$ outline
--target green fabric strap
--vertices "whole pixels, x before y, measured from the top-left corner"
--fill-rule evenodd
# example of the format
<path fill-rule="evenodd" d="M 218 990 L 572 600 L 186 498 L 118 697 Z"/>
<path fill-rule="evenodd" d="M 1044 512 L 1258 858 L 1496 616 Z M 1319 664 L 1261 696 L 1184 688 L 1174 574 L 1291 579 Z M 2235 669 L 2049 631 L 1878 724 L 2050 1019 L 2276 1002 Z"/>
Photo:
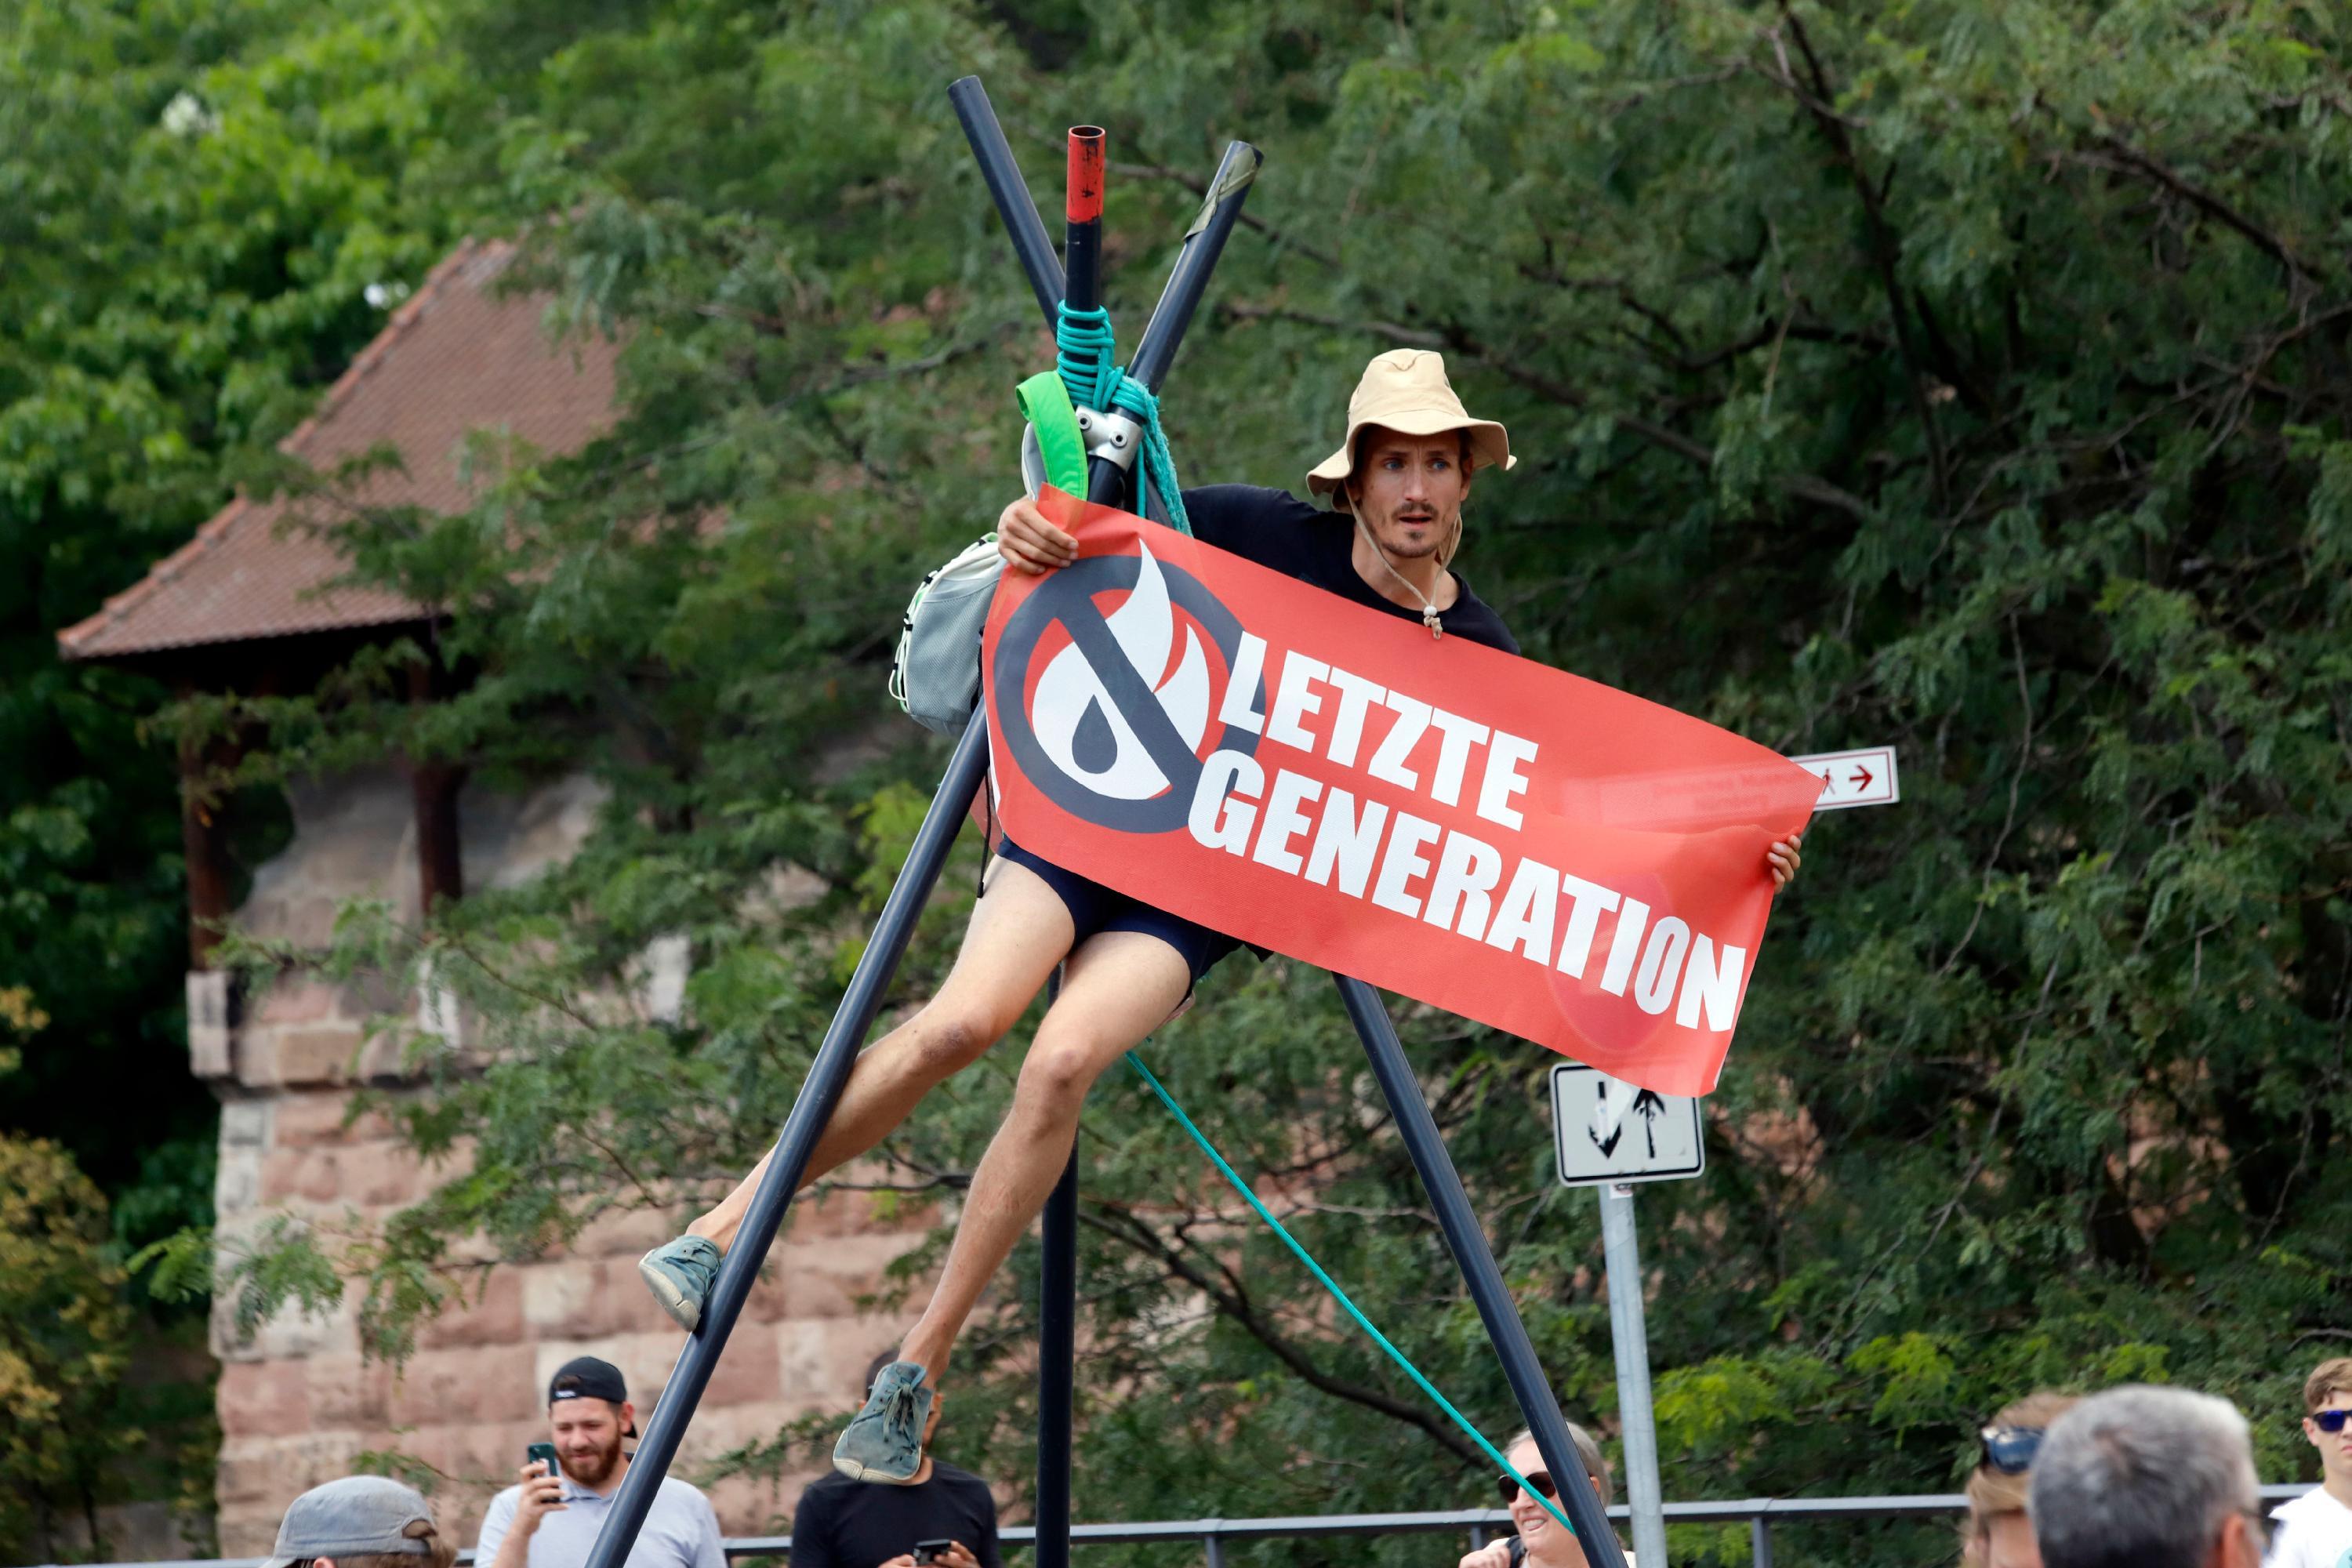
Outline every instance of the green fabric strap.
<path fill-rule="evenodd" d="M 1574 1536 L 1576 1530 L 1552 1500 L 1528 1485 L 1526 1478 L 1440 1393 L 1409 1359 L 1376 1327 L 1254 1192 L 1181 1108 L 1136 1052 L 1130 1051 L 1125 1058 L 1226 1179 L 1355 1321 L 1468 1436 L 1522 1489 Z"/>
<path fill-rule="evenodd" d="M 1084 500 L 1087 495 L 1087 438 L 1078 434 L 1078 411 L 1070 406 L 1070 392 L 1056 371 L 1041 371 L 1013 389 L 1013 400 L 1021 405 L 1022 416 L 1037 433 L 1037 453 L 1045 459 L 1045 482 L 1056 489 Z"/>

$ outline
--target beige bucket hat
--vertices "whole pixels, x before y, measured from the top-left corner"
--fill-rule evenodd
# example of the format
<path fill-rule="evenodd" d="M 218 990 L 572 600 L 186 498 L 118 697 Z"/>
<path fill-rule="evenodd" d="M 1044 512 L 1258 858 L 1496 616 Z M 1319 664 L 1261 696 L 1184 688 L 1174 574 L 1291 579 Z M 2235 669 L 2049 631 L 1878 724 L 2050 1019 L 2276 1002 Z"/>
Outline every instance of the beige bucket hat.
<path fill-rule="evenodd" d="M 1459 429 L 1470 431 L 1473 468 L 1498 468 L 1507 470 L 1516 465 L 1504 425 L 1469 416 L 1446 376 L 1442 354 L 1433 351 L 1398 348 L 1371 359 L 1350 399 L 1346 434 L 1340 448 L 1307 473 L 1310 493 L 1333 498 L 1333 506 L 1346 508 L 1344 484 L 1351 472 L 1358 437 L 1366 426 L 1377 426 L 1416 437 Z"/>

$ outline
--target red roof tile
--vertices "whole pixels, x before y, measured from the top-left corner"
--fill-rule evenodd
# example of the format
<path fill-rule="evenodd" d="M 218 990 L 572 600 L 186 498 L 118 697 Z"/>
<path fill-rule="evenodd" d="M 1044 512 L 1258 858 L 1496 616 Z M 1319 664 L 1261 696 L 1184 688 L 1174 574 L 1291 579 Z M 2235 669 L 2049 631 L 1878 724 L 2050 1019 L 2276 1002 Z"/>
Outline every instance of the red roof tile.
<path fill-rule="evenodd" d="M 280 443 L 280 449 L 321 471 L 384 442 L 399 449 L 407 471 L 381 470 L 361 492 L 370 505 L 414 505 L 442 512 L 462 510 L 471 499 L 457 472 L 462 443 L 471 430 L 504 430 L 550 453 L 573 452 L 612 424 L 614 346 L 598 337 L 550 345 L 541 326 L 545 296 L 492 297 L 492 282 L 514 257 L 511 244 L 467 241 L 437 267 L 329 391 L 316 414 Z M 240 495 L 200 528 L 194 537 L 89 618 L 58 634 L 65 658 L 86 660 L 418 619 L 425 608 L 391 592 L 359 588 L 317 591 L 348 568 L 333 542 L 299 524 L 280 530 L 289 503 L 284 497 L 254 504 Z"/>

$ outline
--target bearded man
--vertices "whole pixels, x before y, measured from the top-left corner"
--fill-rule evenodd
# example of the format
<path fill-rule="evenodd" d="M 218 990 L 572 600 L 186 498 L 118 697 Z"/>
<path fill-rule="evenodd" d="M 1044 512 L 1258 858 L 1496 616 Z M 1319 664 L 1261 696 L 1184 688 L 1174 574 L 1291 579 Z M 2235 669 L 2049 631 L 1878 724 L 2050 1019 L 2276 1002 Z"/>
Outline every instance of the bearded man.
<path fill-rule="evenodd" d="M 541 1460 L 530 1460 L 519 1469 L 519 1484 L 497 1494 L 486 1512 L 475 1552 L 477 1568 L 579 1568 L 587 1559 L 632 1459 L 620 1447 L 624 1437 L 635 1437 L 634 1413 L 620 1370 L 602 1359 L 582 1356 L 566 1363 L 551 1381 L 548 1398 L 550 1436 L 558 1459 L 551 1474 Z M 664 1479 L 626 1562 L 626 1568 L 727 1568 L 719 1526 L 708 1497 L 682 1479 Z"/>
<path fill-rule="evenodd" d="M 1066 963 L 1061 991 L 1034 1036 L 1006 1121 L 976 1171 L 932 1303 L 836 1446 L 835 1468 L 856 1479 L 907 1485 L 923 1469 L 922 1438 L 934 1393 L 964 1321 L 1055 1186 L 1071 1152 L 1085 1095 L 1101 1072 L 1189 1003 L 1195 982 L 1239 942 L 1056 867 L 1050 846 L 1006 842 L 990 871 L 955 965 L 934 1000 L 862 1056 L 803 1174 L 803 1187 L 879 1142 L 935 1084 L 984 1055 L 1012 1027 L 1055 970 Z M 1372 359 L 1352 396 L 1342 445 L 1307 475 L 1309 492 L 1330 501 L 1328 511 L 1280 490 L 1227 484 L 1183 492 L 1184 510 L 1201 541 L 1382 613 L 1515 654 L 1518 647 L 1500 618 L 1453 569 L 1475 472 L 1515 466 L 1503 426 L 1467 415 L 1434 352 L 1397 349 Z M 765 1159 L 725 1201 L 641 1262 L 641 1274 L 676 1320 L 691 1330 L 767 1163 Z M 1043 574 L 1076 561 L 1077 543 L 1024 497 L 1007 505 L 998 521 L 999 548 L 1009 569 Z M 1781 886 L 1797 871 L 1799 840 L 1771 845 L 1764 868 Z"/>

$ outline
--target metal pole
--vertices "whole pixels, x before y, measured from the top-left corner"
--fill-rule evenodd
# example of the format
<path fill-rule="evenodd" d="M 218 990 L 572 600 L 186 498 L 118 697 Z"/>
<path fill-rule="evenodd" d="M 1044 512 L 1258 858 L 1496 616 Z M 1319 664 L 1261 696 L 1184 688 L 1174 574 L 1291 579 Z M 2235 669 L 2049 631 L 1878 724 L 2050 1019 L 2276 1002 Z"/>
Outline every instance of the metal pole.
<path fill-rule="evenodd" d="M 1632 1187 L 1606 1183 L 1596 1189 L 1601 1215 L 1608 1294 L 1622 1431 L 1633 1553 L 1643 1568 L 1666 1563 L 1663 1506 L 1646 1335 L 1643 1291 Z"/>
<path fill-rule="evenodd" d="M 1066 201 L 1066 229 L 1063 301 L 1069 310 L 1089 311 L 1101 307 L 1100 275 L 1102 214 L 1104 210 L 1107 132 L 1100 127 L 1078 126 L 1069 129 Z"/>
<path fill-rule="evenodd" d="M 1034 1558 L 1036 1568 L 1069 1568 L 1070 1554 L 1076 1265 L 1078 1156 L 1075 1142 L 1069 1160 L 1043 1212 Z M 1058 976 L 1051 988 L 1058 994 Z"/>
<path fill-rule="evenodd" d="M 699 1326 L 676 1363 L 584 1568 L 617 1568 L 626 1558 L 705 1389 L 821 1132 L 829 1121 L 866 1034 L 987 766 L 987 728 L 984 710 L 974 714 L 961 741 L 775 1146 L 774 1155 L 719 1269 Z M 953 83 L 949 95 L 1050 329 L 1065 281 L 1037 212 L 977 77 Z M 1164 311 L 1172 298 L 1183 301 L 1181 315 L 1165 328 L 1156 311 L 1152 326 L 1164 342 L 1159 370 L 1145 384 L 1156 387 L 1205 284 L 1214 248 L 1187 270 L 1186 261 L 1202 249 L 1198 232 L 1189 239 L 1161 301 Z M 1236 212 L 1246 184 L 1223 194 L 1225 205 Z"/>
<path fill-rule="evenodd" d="M 643 1432 L 631 1464 L 587 1560 L 586 1568 L 616 1568 L 627 1558 L 656 1493 L 709 1380 L 821 1132 L 829 1121 L 865 1039 L 986 769 L 988 748 L 984 710 L 969 722 L 802 1087 L 736 1237 L 720 1266 L 698 1328 L 688 1340 Z"/>
<path fill-rule="evenodd" d="M 1579 1457 L 1567 1436 L 1562 1415 L 1478 1221 L 1379 995 L 1368 984 L 1355 978 L 1334 976 L 1342 998 L 1494 1348 L 1589 1563 L 1600 1568 L 1626 1568 L 1622 1553 Z"/>
<path fill-rule="evenodd" d="M 1157 394 L 1171 365 L 1177 350 L 1244 205 L 1263 154 L 1245 142 L 1231 142 L 1211 187 L 1211 199 L 1188 233 L 1152 314 L 1125 371 L 1128 376 Z M 1099 461 L 1090 466 L 1088 500 L 1098 504 L 1125 504 L 1127 473 Z M 1140 488 L 1140 458 L 1136 476 Z"/>
<path fill-rule="evenodd" d="M 1189 229 L 1161 295 L 1127 365 L 1127 374 L 1156 395 L 1167 376 L 1176 352 L 1246 199 L 1264 154 L 1249 144 L 1236 141 L 1229 145 L 1212 181 L 1209 198 Z M 1153 521 L 1168 522 L 1166 506 L 1139 472 L 1136 493 L 1144 499 L 1144 511 Z"/>
<path fill-rule="evenodd" d="M 1062 269 L 1037 209 L 978 77 L 971 75 L 953 83 L 947 92 L 1020 263 L 1033 289 L 1049 331 L 1054 328 L 1064 287 Z"/>
<path fill-rule="evenodd" d="M 1245 142 L 1230 143 L 1210 186 L 1210 197 L 1191 226 L 1161 296 L 1127 367 L 1128 375 L 1158 393 L 1263 161 L 1263 153 Z M 975 76 L 958 79 L 948 95 L 1050 331 L 1055 327 L 1066 284 L 1064 270 L 980 79 Z M 1108 479 L 1098 486 L 1090 473 L 1088 499 L 1099 504 L 1123 504 L 1125 493 L 1112 493 Z M 1165 521 L 1165 508 L 1148 499 L 1150 513 Z"/>
<path fill-rule="evenodd" d="M 1098 127 L 1078 126 L 1069 132 L 1066 196 L 1065 309 L 1071 312 L 1093 311 L 1101 306 L 1101 222 L 1106 178 L 1105 158 L 1107 133 Z M 1087 466 L 1087 499 L 1098 504 L 1127 506 L 1129 490 L 1129 470 L 1108 455 L 1092 456 Z M 1114 409 L 1099 409 L 1097 416 L 1116 413 Z"/>
<path fill-rule="evenodd" d="M 1076 1265 L 1077 1152 L 1075 1139 L 1068 1162 L 1043 1212 L 1038 1402 L 1035 1561 L 1038 1568 L 1069 1568 Z M 1071 311 L 1093 311 L 1101 302 L 1101 238 L 1107 132 L 1097 126 L 1075 126 L 1068 131 L 1066 185 L 1063 308 Z M 1087 494 L 1123 498 L 1126 472 L 1105 458 L 1089 463 Z M 1049 990 L 1058 998 L 1059 974 Z"/>
<path fill-rule="evenodd" d="M 1230 142 L 1212 181 L 1209 198 L 1190 229 L 1162 293 L 1129 363 L 1128 374 L 1156 392 L 1163 382 L 1222 251 L 1239 216 L 1265 155 L 1248 142 Z"/>
<path fill-rule="evenodd" d="M 1770 1528 L 1768 1519 L 1759 1514 L 1751 1521 L 1751 1562 L 1754 1568 L 1773 1568 L 1773 1556 Z"/>

